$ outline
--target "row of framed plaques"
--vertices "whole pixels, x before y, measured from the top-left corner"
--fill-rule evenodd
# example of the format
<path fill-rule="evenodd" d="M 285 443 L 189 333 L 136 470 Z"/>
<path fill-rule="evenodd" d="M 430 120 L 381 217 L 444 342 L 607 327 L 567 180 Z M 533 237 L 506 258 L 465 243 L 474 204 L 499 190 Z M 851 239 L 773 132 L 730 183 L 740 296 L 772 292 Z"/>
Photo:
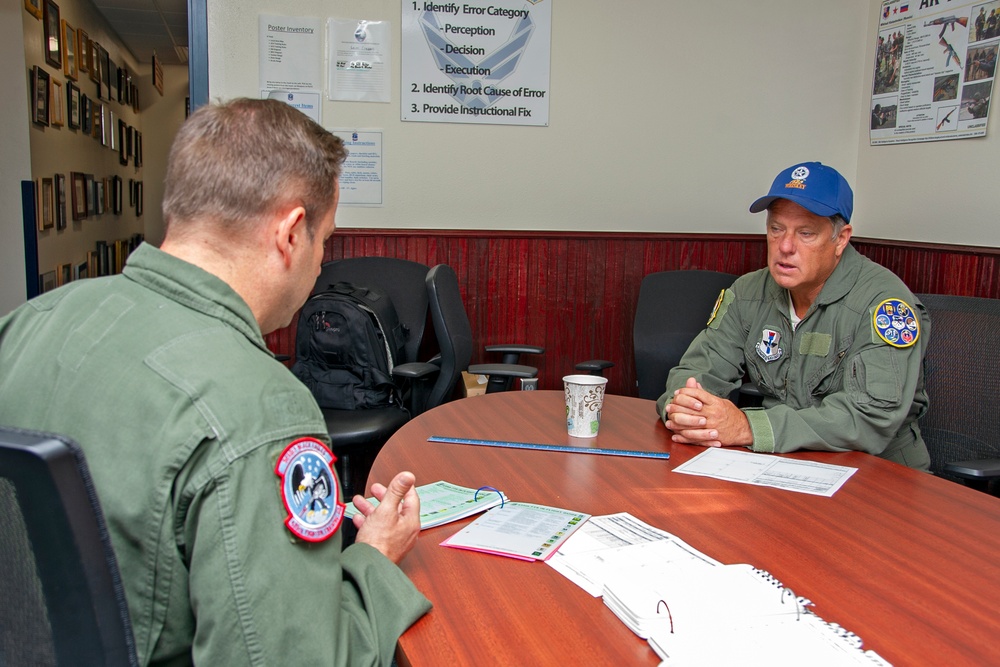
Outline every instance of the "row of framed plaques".
<path fill-rule="evenodd" d="M 64 92 L 62 84 L 54 79 L 42 67 L 34 66 L 32 74 L 33 121 L 39 125 L 61 127 L 65 124 L 70 130 L 79 130 L 99 140 L 102 145 L 119 152 L 119 162 L 125 166 L 132 162 L 137 168 L 142 166 L 143 148 L 141 132 L 118 117 L 110 105 L 89 99 L 73 82 L 67 82 Z"/>
<path fill-rule="evenodd" d="M 44 293 L 75 280 L 121 273 L 128 255 L 144 241 L 143 235 L 136 233 L 129 238 L 110 241 L 98 240 L 94 250 L 88 252 L 85 260 L 78 263 L 66 263 L 57 265 L 54 270 L 38 275 L 39 285 L 38 293 Z"/>
<path fill-rule="evenodd" d="M 132 75 L 126 67 L 119 66 L 111 59 L 108 51 L 99 43 L 90 39 L 85 29 L 77 29 L 61 18 L 58 5 L 52 0 L 24 0 L 26 11 L 43 21 L 43 45 L 45 62 L 63 73 L 67 81 L 82 81 L 86 74 L 96 85 L 97 100 L 116 101 L 120 104 L 131 106 L 136 113 L 139 109 L 139 92 Z"/>
<path fill-rule="evenodd" d="M 35 180 L 37 228 L 41 231 L 66 229 L 68 214 L 75 222 L 108 214 L 121 215 L 125 212 L 125 187 L 123 177 L 115 175 L 99 179 L 93 175 L 80 172 L 70 172 L 68 186 L 66 175 L 58 173 L 51 177 L 43 177 Z M 142 180 L 128 179 L 128 207 L 139 218 L 143 213 L 143 184 Z"/>

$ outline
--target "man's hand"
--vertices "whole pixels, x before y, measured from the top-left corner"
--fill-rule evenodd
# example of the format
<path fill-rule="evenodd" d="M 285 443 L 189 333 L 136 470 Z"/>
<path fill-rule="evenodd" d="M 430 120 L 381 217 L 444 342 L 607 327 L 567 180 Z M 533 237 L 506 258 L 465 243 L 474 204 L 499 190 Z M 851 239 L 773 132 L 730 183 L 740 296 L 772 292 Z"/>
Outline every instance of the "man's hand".
<path fill-rule="evenodd" d="M 372 495 L 381 502 L 377 507 L 359 495 L 354 496 L 353 502 L 359 513 L 352 519 L 358 530 L 356 542 L 365 543 L 377 549 L 397 565 L 415 544 L 420 530 L 420 505 L 419 498 L 414 488 L 415 476 L 410 472 L 400 472 L 391 481 L 388 487 L 377 483 L 372 485 Z"/>
<path fill-rule="evenodd" d="M 745 414 L 729 400 L 720 398 L 704 390 L 694 378 L 689 378 L 684 387 L 676 391 L 672 401 L 666 405 L 667 420 L 666 425 L 674 434 L 672 438 L 674 442 L 718 447 L 723 446 L 745 446 L 753 443 L 753 434 Z"/>

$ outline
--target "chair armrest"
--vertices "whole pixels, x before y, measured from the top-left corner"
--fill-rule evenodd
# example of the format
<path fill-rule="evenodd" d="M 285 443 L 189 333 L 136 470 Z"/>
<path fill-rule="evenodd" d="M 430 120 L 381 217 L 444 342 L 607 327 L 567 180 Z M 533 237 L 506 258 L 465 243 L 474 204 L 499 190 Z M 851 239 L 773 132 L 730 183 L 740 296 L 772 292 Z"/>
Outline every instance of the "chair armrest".
<path fill-rule="evenodd" d="M 505 377 L 528 378 L 533 378 L 537 376 L 538 372 L 538 368 L 523 365 L 513 364 L 477 364 L 468 366 L 468 372 L 477 375 L 485 375 Z"/>
<path fill-rule="evenodd" d="M 991 479 L 1000 477 L 1000 459 L 981 459 L 947 463 L 944 467 L 945 472 L 967 479 L 980 480 Z"/>
<path fill-rule="evenodd" d="M 599 359 L 592 359 L 575 364 L 575 369 L 581 371 L 585 371 L 591 374 L 598 375 L 603 375 L 602 371 L 608 368 L 615 366 L 615 363 L 611 361 Z"/>
<path fill-rule="evenodd" d="M 440 366 L 432 363 L 420 362 L 410 362 L 397 365 L 393 368 L 392 375 L 398 378 L 416 379 L 425 377 L 431 374 L 440 372 Z"/>
<path fill-rule="evenodd" d="M 514 344 L 497 344 L 483 346 L 486 352 L 502 353 L 502 364 L 516 364 L 521 354 L 543 354 L 546 348 L 537 346 Z"/>

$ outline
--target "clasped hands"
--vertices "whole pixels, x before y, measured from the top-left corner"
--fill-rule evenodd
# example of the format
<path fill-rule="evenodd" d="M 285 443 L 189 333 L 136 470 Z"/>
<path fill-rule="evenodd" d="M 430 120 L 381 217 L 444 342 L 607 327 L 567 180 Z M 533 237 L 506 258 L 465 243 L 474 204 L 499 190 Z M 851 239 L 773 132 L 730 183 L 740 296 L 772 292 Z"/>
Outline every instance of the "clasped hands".
<path fill-rule="evenodd" d="M 753 434 L 746 416 L 737 406 L 727 399 L 718 397 L 708 392 L 693 378 L 689 378 L 684 387 L 675 391 L 672 401 L 666 405 L 666 425 L 673 433 L 672 440 L 678 443 L 717 447 L 730 446 L 744 446 L 753 444 Z"/>

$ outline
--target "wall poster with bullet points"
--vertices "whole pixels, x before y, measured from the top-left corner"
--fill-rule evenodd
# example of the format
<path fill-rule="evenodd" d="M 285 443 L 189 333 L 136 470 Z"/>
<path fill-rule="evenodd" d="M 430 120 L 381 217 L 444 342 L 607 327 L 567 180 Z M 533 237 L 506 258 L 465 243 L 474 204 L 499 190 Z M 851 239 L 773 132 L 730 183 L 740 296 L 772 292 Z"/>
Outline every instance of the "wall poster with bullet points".
<path fill-rule="evenodd" d="M 549 86 L 551 31 L 551 0 L 476 0 L 445 2 L 441 0 L 403 0 L 402 8 L 401 119 L 406 121 L 548 126 L 549 117 Z"/>

